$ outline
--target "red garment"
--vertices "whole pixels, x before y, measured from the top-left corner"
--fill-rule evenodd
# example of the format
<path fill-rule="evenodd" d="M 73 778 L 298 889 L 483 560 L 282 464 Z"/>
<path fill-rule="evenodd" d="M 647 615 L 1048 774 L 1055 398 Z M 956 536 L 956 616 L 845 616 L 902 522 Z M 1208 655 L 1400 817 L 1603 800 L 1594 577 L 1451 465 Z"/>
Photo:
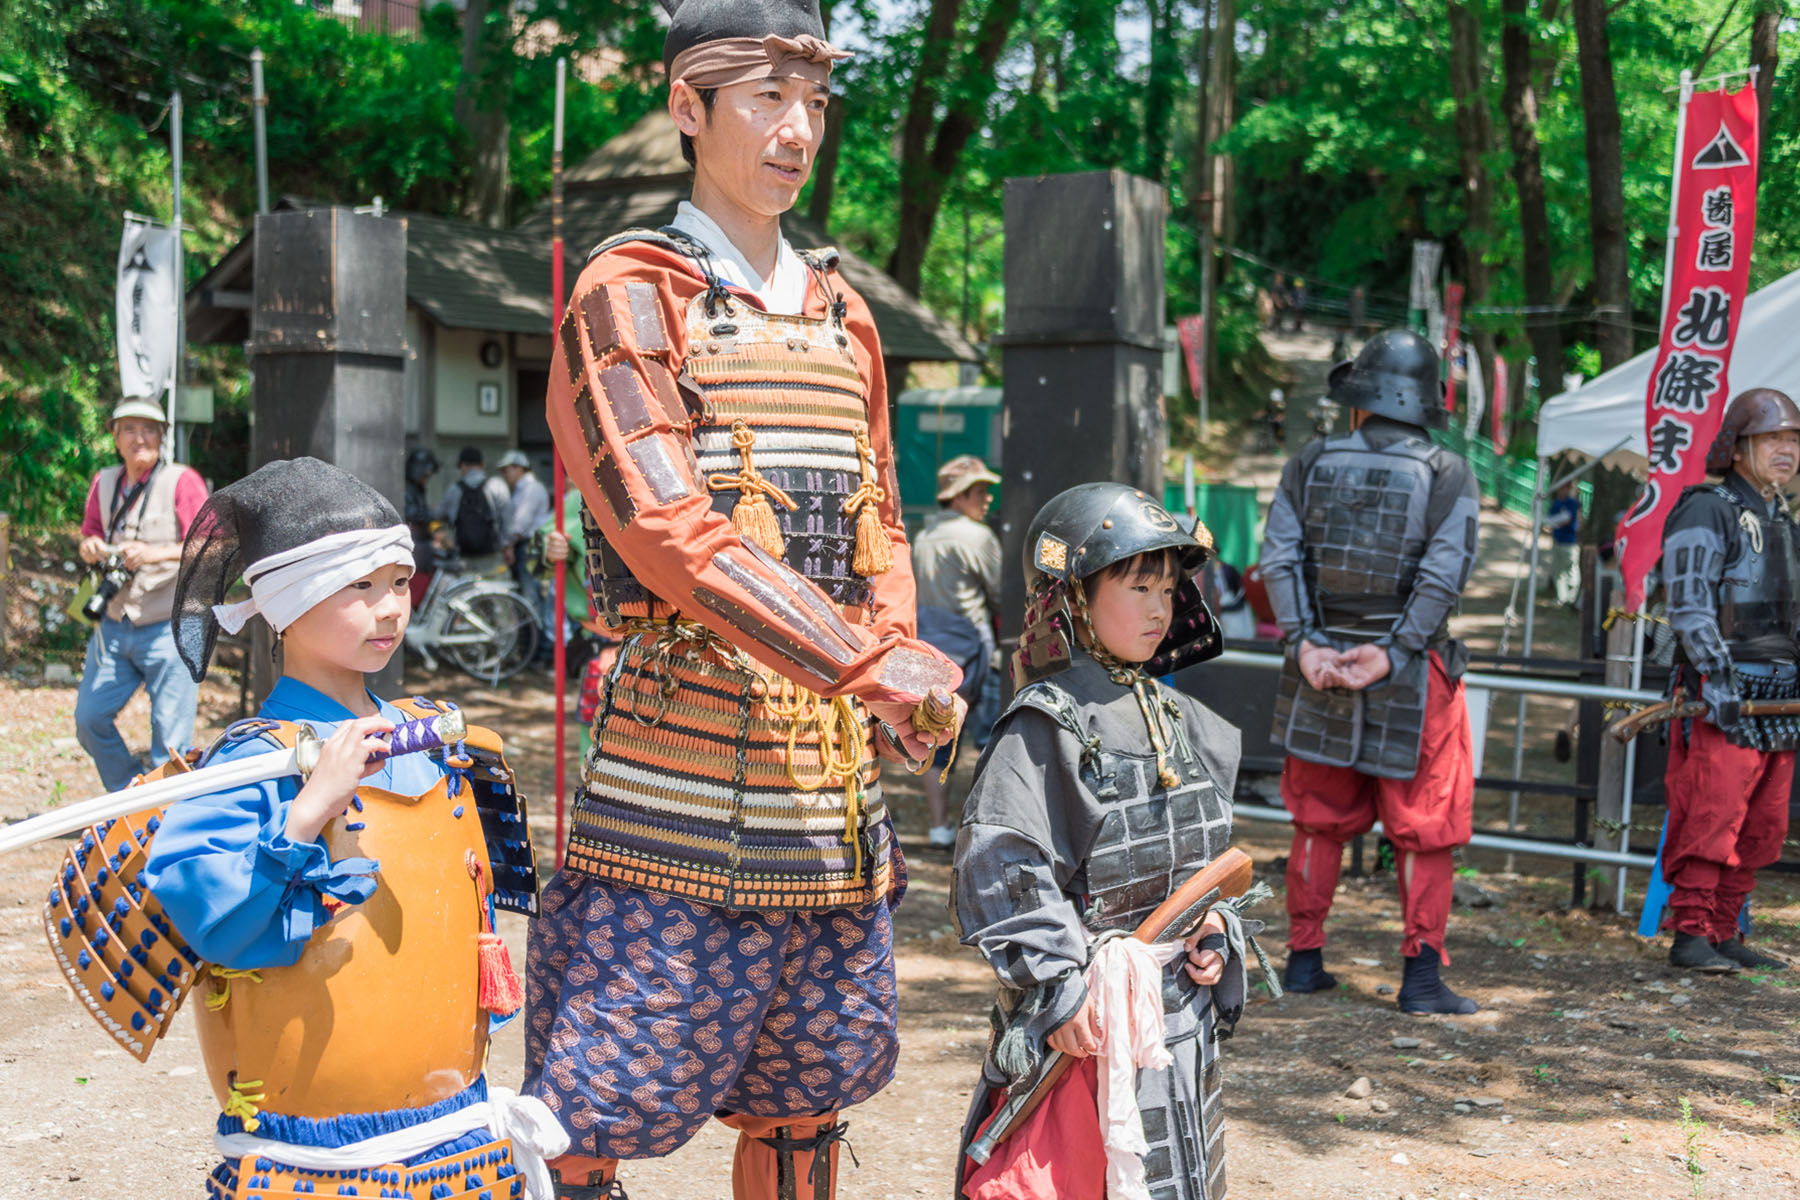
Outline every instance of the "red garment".
<path fill-rule="evenodd" d="M 198 472 L 189 467 L 176 465 L 181 473 L 176 480 L 174 503 L 178 525 L 184 537 L 194 517 L 208 496 L 206 484 Z M 100 510 L 99 493 L 99 472 L 91 482 L 85 506 L 81 537 L 105 536 L 105 519 Z"/>
<path fill-rule="evenodd" d="M 1753 887 L 1755 870 L 1778 861 L 1788 825 L 1789 797 L 1793 782 L 1794 752 L 1766 753 L 1733 744 L 1711 723 L 1695 719 L 1686 738 L 1678 733 L 1671 741 L 1665 778 L 1669 822 L 1663 853 L 1664 872 L 1671 886 L 1668 922 L 1676 931 L 1698 934 L 1715 943 L 1736 936 L 1738 915 Z"/>
<path fill-rule="evenodd" d="M 986 1164 L 967 1163 L 962 1194 L 970 1200 L 1106 1200 L 1106 1158 L 1096 1102 L 1098 1075 L 1095 1057 L 1078 1060 L 1057 1083 L 1024 1125 L 998 1146 Z M 995 1108 L 1006 1099 L 1001 1090 L 992 1096 Z"/>
<path fill-rule="evenodd" d="M 1438 655 L 1431 651 L 1426 709 L 1417 770 L 1411 779 L 1377 778 L 1349 768 L 1319 764 L 1288 756 L 1280 780 L 1283 803 L 1294 818 L 1295 831 L 1286 872 L 1286 901 L 1291 923 L 1289 945 L 1298 951 L 1325 945 L 1324 925 L 1337 883 L 1344 842 L 1371 829 L 1378 818 L 1400 854 L 1397 872 L 1403 911 L 1403 954 L 1414 957 L 1422 943 L 1434 946 L 1447 964 L 1444 939 L 1453 886 L 1452 849 L 1467 843 L 1472 833 L 1473 769 L 1472 744 L 1465 698 L 1460 681 L 1452 685 Z"/>

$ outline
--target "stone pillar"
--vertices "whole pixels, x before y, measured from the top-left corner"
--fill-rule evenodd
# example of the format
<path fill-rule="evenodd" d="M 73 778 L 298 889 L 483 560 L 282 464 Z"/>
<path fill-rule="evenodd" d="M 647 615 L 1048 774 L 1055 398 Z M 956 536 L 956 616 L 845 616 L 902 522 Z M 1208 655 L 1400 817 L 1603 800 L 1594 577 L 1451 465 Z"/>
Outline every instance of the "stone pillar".
<path fill-rule="evenodd" d="M 373 486 L 403 512 L 406 222 L 402 219 L 354 213 L 345 207 L 260 214 L 256 220 L 254 287 L 249 344 L 253 393 L 250 469 L 278 459 L 312 456 L 339 466 Z M 252 650 L 257 703 L 273 683 L 269 630 L 258 620 Z M 385 671 L 369 680 L 377 695 L 400 695 L 402 651 L 397 650 Z"/>

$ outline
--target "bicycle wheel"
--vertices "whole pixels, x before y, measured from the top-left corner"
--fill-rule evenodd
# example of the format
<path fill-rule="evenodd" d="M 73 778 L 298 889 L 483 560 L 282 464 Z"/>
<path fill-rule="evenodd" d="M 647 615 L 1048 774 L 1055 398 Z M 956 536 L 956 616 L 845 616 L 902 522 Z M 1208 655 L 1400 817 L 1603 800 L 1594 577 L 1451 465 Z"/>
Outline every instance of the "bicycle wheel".
<path fill-rule="evenodd" d="M 527 602 L 516 593 L 505 590 L 481 590 L 468 595 L 451 594 L 444 599 L 451 611 L 444 628 L 445 642 L 441 648 L 446 658 L 468 674 L 492 684 L 513 675 L 530 663 L 535 655 L 539 633 L 536 621 Z"/>

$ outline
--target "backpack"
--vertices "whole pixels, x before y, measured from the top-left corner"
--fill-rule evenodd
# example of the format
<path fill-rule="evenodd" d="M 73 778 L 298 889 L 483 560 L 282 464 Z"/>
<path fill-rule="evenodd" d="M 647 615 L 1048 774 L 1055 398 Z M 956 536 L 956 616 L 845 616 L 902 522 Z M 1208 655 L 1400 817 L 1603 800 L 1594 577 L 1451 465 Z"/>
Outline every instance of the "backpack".
<path fill-rule="evenodd" d="M 453 529 L 458 550 L 465 558 L 497 553 L 501 548 L 497 517 L 491 502 L 485 493 L 483 484 L 471 484 L 465 480 L 457 483 L 462 492 L 454 518 Z"/>

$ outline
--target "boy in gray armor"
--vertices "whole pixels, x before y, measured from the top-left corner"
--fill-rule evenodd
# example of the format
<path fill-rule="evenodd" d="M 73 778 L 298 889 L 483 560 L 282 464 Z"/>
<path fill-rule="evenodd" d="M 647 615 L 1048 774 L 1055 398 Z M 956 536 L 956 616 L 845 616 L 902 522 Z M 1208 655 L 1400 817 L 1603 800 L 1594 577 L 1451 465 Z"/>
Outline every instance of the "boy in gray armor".
<path fill-rule="evenodd" d="M 1130 931 L 1181 884 L 1227 848 L 1240 750 L 1238 730 L 1202 706 L 1161 686 L 1153 677 L 1219 653 L 1220 635 L 1193 578 L 1210 551 L 1210 534 L 1189 535 L 1156 503 L 1126 485 L 1097 482 L 1065 491 L 1045 505 L 1026 534 L 1028 596 L 1023 635 L 1012 665 L 1017 693 L 979 764 L 956 845 L 952 908 L 963 942 L 978 948 L 1001 979 L 996 1029 L 964 1131 L 965 1150 L 979 1131 L 1001 1089 L 1021 1082 L 1049 1047 L 1079 1060 L 1110 1052 L 1130 1035 L 1110 1019 L 1099 1021 L 1086 970 L 1102 941 Z M 1161 1021 L 1152 1023 L 1173 1062 L 1136 1070 L 1136 1106 L 1142 1121 L 1141 1161 L 1125 1163 L 1141 1182 L 1133 1191 L 1160 1200 L 1218 1200 L 1224 1192 L 1217 1042 L 1241 1014 L 1245 993 L 1241 931 L 1228 938 L 1226 917 L 1216 910 L 1161 969 Z M 1115 1125 L 1104 1139 L 1088 1124 L 1077 1139 L 1048 1135 L 1059 1194 L 1079 1194 L 1104 1169 L 1109 1190 L 1116 1182 Z M 1007 1161 L 998 1153 L 979 1169 L 961 1155 L 958 1193 L 979 1200 L 1019 1181 L 994 1178 Z"/>

